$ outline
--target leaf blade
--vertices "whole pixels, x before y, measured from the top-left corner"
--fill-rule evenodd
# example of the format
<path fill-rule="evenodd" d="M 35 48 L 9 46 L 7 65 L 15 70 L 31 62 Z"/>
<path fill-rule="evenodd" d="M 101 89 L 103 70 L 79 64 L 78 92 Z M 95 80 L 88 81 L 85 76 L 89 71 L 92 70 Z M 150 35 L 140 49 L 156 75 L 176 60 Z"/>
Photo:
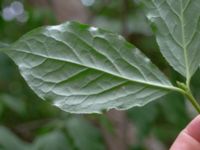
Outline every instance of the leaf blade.
<path fill-rule="evenodd" d="M 60 25 L 41 28 L 37 29 L 27 34 L 14 44 L 12 46 L 10 50 L 6 52 L 18 65 L 22 75 L 34 91 L 43 99 L 47 98 L 53 100 L 53 104 L 66 111 L 76 113 L 89 113 L 94 112 L 98 113 L 105 109 L 109 109 L 113 108 L 120 109 L 127 109 L 136 106 L 141 106 L 166 94 L 171 90 L 178 90 L 177 88 L 173 87 L 166 77 L 152 64 L 148 58 L 132 45 L 124 40 L 122 37 L 104 30 L 77 23 L 73 22 L 68 22 Z"/>
<path fill-rule="evenodd" d="M 199 12 L 200 4 L 199 0 L 190 1 L 192 0 L 177 0 L 179 1 L 171 0 L 162 0 L 160 1 L 156 0 L 152 0 L 148 1 L 146 0 L 142 0 L 148 8 L 147 14 L 147 18 L 153 23 L 154 23 L 157 28 L 156 34 L 157 42 L 160 48 L 163 55 L 169 63 L 174 69 L 185 77 L 186 77 L 188 86 L 192 76 L 198 68 L 200 61 L 200 54 L 199 47 L 200 45 L 198 41 L 200 40 L 200 35 L 198 31 L 200 28 Z M 196 12 L 193 16 L 192 12 Z"/>

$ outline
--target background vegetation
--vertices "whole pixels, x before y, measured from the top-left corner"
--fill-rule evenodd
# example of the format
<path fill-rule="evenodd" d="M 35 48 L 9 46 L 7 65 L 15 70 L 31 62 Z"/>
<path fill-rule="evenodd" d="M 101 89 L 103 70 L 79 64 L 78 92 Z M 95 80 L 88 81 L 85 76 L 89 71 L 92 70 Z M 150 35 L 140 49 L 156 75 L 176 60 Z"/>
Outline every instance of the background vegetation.
<path fill-rule="evenodd" d="M 190 120 L 196 113 L 181 95 L 171 93 L 169 97 L 164 97 L 141 108 L 133 108 L 128 111 L 121 112 L 113 110 L 102 115 L 77 115 L 64 112 L 38 98 L 30 89 L 19 74 L 17 67 L 6 55 L 0 53 L 0 150 L 27 150 L 31 149 L 36 150 L 127 150 L 167 150 L 179 132 Z M 75 20 L 101 27 L 122 34 L 132 43 L 142 50 L 145 54 L 149 56 L 154 63 L 173 81 L 182 80 L 182 77 L 172 70 L 160 54 L 149 24 L 144 16 L 144 7 L 136 0 L 17 0 L 0 0 L 0 41 L 9 43 L 13 42 L 25 33 L 39 26 L 60 23 L 69 20 Z M 200 85 L 200 71 L 198 71 L 192 81 L 192 88 L 195 92 L 195 96 L 200 99 L 199 89 Z"/>

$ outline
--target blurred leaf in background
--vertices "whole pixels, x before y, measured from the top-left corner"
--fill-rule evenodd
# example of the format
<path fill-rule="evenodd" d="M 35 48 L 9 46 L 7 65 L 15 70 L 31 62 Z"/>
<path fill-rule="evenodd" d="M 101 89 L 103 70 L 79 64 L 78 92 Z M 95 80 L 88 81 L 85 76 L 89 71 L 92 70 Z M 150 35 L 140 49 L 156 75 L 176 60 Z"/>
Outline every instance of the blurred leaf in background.
<path fill-rule="evenodd" d="M 0 149 L 3 150 L 25 150 L 30 149 L 30 145 L 29 144 L 24 142 L 17 137 L 10 131 L 4 127 L 0 126 Z"/>

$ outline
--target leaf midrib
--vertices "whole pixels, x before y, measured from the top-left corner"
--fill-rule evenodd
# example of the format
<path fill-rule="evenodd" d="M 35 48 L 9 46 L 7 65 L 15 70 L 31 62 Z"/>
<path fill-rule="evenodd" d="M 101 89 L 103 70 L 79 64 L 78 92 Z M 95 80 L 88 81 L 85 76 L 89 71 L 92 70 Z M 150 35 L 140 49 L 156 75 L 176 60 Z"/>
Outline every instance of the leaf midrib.
<path fill-rule="evenodd" d="M 190 2 L 189 0 L 185 7 L 183 7 L 183 0 L 179 0 L 181 1 L 181 12 L 179 16 L 170 6 L 167 1 L 168 0 L 164 1 L 166 2 L 166 5 L 167 3 L 172 10 L 174 14 L 175 13 L 180 20 L 181 25 L 182 39 L 182 45 L 180 45 L 183 50 L 184 56 L 185 67 L 186 71 L 185 70 L 186 80 L 187 86 L 189 86 L 190 82 L 190 73 L 189 66 L 187 49 L 187 44 L 185 38 L 185 27 L 184 29 L 185 22 L 184 17 L 184 13 L 187 7 Z M 156 7 L 157 10 L 157 7 L 154 1 L 155 0 L 152 0 L 152 4 Z M 179 42 L 178 42 L 174 39 L 177 44 L 179 44 Z M 160 13 L 159 10 L 158 12 Z"/>
<path fill-rule="evenodd" d="M 182 40 L 184 55 L 185 64 L 186 70 L 186 82 L 188 87 L 190 83 L 190 79 L 189 66 L 188 59 L 187 55 L 188 57 L 187 48 L 187 44 L 185 40 L 185 29 L 184 27 L 185 23 L 184 14 L 185 8 L 183 8 L 183 0 L 181 0 L 181 13 L 180 17 L 181 23 Z M 186 8 L 187 6 L 189 4 L 186 4 Z"/>
<path fill-rule="evenodd" d="M 25 51 L 18 49 L 14 48 L 16 49 L 13 50 L 19 52 L 33 55 L 45 58 L 46 59 L 50 59 L 58 61 L 61 61 L 74 64 L 77 65 L 88 68 L 109 74 L 116 77 L 126 80 L 131 81 L 129 82 L 134 82 L 139 84 L 143 84 L 149 86 L 156 87 L 172 91 L 182 92 L 181 89 L 177 88 L 178 87 L 164 85 L 152 83 L 150 82 L 146 82 L 139 80 L 134 80 L 130 78 L 123 76 L 119 76 L 118 74 L 111 72 L 110 72 L 100 69 L 90 66 L 87 66 L 83 64 L 78 63 L 73 61 L 60 58 L 56 58 L 40 54 L 36 53 L 32 53 L 27 51 Z"/>

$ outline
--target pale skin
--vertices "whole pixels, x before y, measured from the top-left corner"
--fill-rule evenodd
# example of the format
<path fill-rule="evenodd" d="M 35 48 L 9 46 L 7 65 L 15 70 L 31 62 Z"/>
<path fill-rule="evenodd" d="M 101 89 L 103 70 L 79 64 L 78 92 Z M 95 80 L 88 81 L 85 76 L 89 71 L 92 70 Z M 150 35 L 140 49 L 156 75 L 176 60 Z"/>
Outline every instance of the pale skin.
<path fill-rule="evenodd" d="M 200 115 L 199 115 L 181 132 L 175 141 L 170 149 L 171 150 L 200 150 Z"/>

